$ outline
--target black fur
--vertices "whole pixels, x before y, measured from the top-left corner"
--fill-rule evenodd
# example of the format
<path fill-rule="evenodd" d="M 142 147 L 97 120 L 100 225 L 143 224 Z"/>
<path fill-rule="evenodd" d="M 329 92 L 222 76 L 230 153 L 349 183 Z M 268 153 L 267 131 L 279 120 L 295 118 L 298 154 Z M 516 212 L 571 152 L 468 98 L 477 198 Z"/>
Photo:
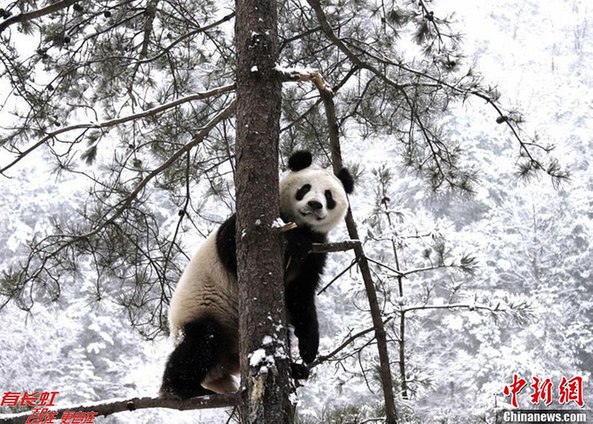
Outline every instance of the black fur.
<path fill-rule="evenodd" d="M 290 374 L 293 379 L 297 380 L 301 380 L 308 379 L 309 375 L 310 374 L 309 369 L 306 365 L 293 362 L 291 362 L 290 367 Z"/>
<path fill-rule="evenodd" d="M 210 369 L 220 362 L 222 357 L 227 353 L 229 344 L 234 343 L 227 332 L 213 317 L 200 317 L 183 327 L 184 336 L 182 341 L 171 354 L 167 362 L 160 391 L 161 396 L 185 399 L 196 396 L 209 395 L 215 393 L 202 387 L 201 383 Z"/>
<path fill-rule="evenodd" d="M 326 234 L 316 233 L 305 225 L 286 232 L 285 243 L 285 299 L 288 312 L 289 323 L 293 325 L 299 344 L 299 351 L 302 359 L 307 363 L 312 363 L 318 353 L 319 339 L 319 331 L 315 303 L 315 295 L 326 260 L 326 253 L 310 254 L 313 243 L 324 243 L 327 239 Z M 238 342 L 238 334 L 229 334 L 229 330 L 220 325 L 214 318 L 206 316 L 196 319 L 183 327 L 183 339 L 171 354 L 167 362 L 160 392 L 162 396 L 186 399 L 191 397 L 214 394 L 209 390 L 200 385 L 210 369 L 225 362 L 231 363 L 236 360 L 237 353 L 232 353 Z M 236 217 L 234 214 L 222 224 L 217 233 L 216 244 L 217 253 L 224 267 L 236 277 L 237 273 L 235 232 L 236 226 Z M 308 367 L 302 364 L 291 363 L 291 376 L 296 379 L 306 379 L 309 373 Z"/>
<path fill-rule="evenodd" d="M 226 220 L 220 227 L 217 234 L 216 245 L 218 256 L 226 269 L 236 277 L 237 273 L 236 244 L 235 232 L 236 224 L 236 215 L 234 214 Z"/>
<path fill-rule="evenodd" d="M 354 180 L 347 168 L 343 168 L 338 172 L 337 176 L 343 184 L 345 191 L 347 194 L 351 194 L 353 192 L 354 186 Z"/>
<path fill-rule="evenodd" d="M 331 191 L 330 190 L 326 190 L 324 194 L 325 195 L 327 208 L 330 210 L 332 210 L 336 207 L 337 203 L 336 202 L 333 198 L 333 195 Z"/>
<path fill-rule="evenodd" d="M 310 166 L 312 162 L 312 156 L 310 151 L 295 151 L 289 158 L 288 161 L 288 166 L 290 170 L 295 171 L 299 171 L 306 168 Z"/>
<path fill-rule="evenodd" d="M 299 352 L 302 359 L 307 363 L 312 363 L 318 353 L 319 339 L 319 330 L 315 302 L 316 291 L 326 262 L 327 253 L 311 254 L 312 243 L 324 243 L 328 240 L 325 234 L 317 233 L 306 227 L 299 227 L 286 232 L 285 267 L 285 299 L 288 312 L 289 323 L 293 325 L 299 344 Z"/>
<path fill-rule="evenodd" d="M 297 190 L 295 197 L 296 200 L 299 201 L 303 199 L 306 194 L 310 191 L 311 187 L 311 185 L 310 184 L 306 184 Z"/>

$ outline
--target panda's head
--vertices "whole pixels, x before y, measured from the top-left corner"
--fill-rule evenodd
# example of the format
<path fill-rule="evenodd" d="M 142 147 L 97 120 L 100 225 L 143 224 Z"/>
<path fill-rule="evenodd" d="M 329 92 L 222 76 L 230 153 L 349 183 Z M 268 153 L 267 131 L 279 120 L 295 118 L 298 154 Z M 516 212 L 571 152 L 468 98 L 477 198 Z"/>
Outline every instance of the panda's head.
<path fill-rule="evenodd" d="M 280 209 L 283 219 L 287 222 L 293 222 L 300 226 L 310 227 L 313 231 L 326 234 L 344 218 L 348 208 L 348 202 L 347 195 L 353 191 L 353 178 L 345 167 L 336 176 L 330 171 L 312 164 L 312 157 L 309 151 L 296 151 L 290 157 L 288 163 L 290 171 L 280 182 Z"/>

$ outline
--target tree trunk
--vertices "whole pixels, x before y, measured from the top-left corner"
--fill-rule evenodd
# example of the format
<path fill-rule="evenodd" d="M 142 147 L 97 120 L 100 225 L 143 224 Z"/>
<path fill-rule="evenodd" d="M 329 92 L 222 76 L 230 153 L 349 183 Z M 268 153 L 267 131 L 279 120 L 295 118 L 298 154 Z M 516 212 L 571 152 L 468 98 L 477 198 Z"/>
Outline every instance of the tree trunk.
<path fill-rule="evenodd" d="M 242 384 L 244 395 L 241 416 L 243 423 L 292 423 L 294 409 L 289 400 L 291 390 L 288 376 L 289 360 L 286 347 L 287 336 L 284 297 L 282 239 L 280 233 L 273 224 L 279 216 L 278 197 L 278 145 L 281 98 L 281 81 L 275 70 L 278 49 L 276 3 L 270 0 L 236 0 L 235 40 L 237 55 L 237 86 L 236 193 L 237 225 L 236 229 L 238 270 Z"/>

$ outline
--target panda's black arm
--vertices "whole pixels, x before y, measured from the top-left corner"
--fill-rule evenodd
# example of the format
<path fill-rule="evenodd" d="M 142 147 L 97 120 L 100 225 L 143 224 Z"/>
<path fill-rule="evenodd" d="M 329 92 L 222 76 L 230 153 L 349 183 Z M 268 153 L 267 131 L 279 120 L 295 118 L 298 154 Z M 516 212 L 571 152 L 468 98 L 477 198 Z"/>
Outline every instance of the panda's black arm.
<path fill-rule="evenodd" d="M 313 243 L 324 243 L 328 240 L 325 234 L 313 232 L 309 227 L 302 226 L 285 232 L 285 264 L 287 268 L 296 266 L 300 266 L 304 264 L 305 260 L 308 260 L 310 252 L 311 252 Z M 319 257 L 323 262 L 321 269 L 317 272 L 321 272 L 326 257 L 321 255 Z"/>
<path fill-rule="evenodd" d="M 296 267 L 300 268 L 307 259 L 312 247 L 312 243 L 325 243 L 327 239 L 326 235 L 314 232 L 308 227 L 300 227 L 285 232 L 285 267 Z M 237 273 L 236 242 L 235 232 L 236 230 L 236 214 L 232 214 L 226 221 L 222 223 L 218 230 L 216 240 L 216 247 L 218 255 L 224 267 L 236 277 Z M 325 255 L 318 254 L 314 255 L 324 262 Z"/>
<path fill-rule="evenodd" d="M 235 239 L 236 220 L 236 216 L 234 213 L 219 227 L 216 239 L 216 245 L 218 256 L 225 269 L 230 272 L 237 278 L 236 237 Z"/>
<path fill-rule="evenodd" d="M 319 340 L 319 332 L 315 301 L 316 292 L 326 260 L 327 253 L 310 254 L 312 243 L 325 243 L 327 239 L 325 234 L 315 233 L 305 227 L 300 227 L 286 233 L 287 244 L 286 249 L 286 264 L 285 277 L 287 282 L 285 290 L 286 305 L 288 310 L 289 318 L 299 342 L 299 352 L 303 360 L 307 363 L 313 362 L 318 352 Z"/>
<path fill-rule="evenodd" d="M 319 330 L 315 303 L 314 298 L 316 292 L 310 293 L 303 291 L 300 286 L 300 280 L 286 288 L 286 302 L 291 324 L 293 325 L 298 341 L 300 355 L 304 362 L 309 363 L 313 362 L 318 353 L 319 341 Z"/>

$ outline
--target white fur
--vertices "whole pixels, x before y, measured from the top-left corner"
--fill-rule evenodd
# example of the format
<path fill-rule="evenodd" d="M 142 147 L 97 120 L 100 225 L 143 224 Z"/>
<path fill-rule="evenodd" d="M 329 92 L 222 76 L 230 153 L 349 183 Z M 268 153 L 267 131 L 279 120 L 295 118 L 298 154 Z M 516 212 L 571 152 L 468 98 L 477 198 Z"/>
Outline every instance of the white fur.
<path fill-rule="evenodd" d="M 183 326 L 199 316 L 208 314 L 220 320 L 222 324 L 233 330 L 237 330 L 238 314 L 238 300 L 237 284 L 234 276 L 226 270 L 218 257 L 216 246 L 216 232 L 213 232 L 204 242 L 197 251 L 184 271 L 182 275 L 171 300 L 169 312 L 169 321 L 171 336 L 176 346 L 180 341 L 182 336 L 180 332 Z"/>
<path fill-rule="evenodd" d="M 202 383 L 204 387 L 219 393 L 232 392 L 236 391 L 238 387 L 233 375 L 239 372 L 238 353 L 238 300 L 237 283 L 235 277 L 226 270 L 219 259 L 216 247 L 216 238 L 217 230 L 204 241 L 184 271 L 171 300 L 169 312 L 169 324 L 171 336 L 175 347 L 181 342 L 183 337 L 182 331 L 183 326 L 199 316 L 208 315 L 214 317 L 227 329 L 228 333 L 237 335 L 233 346 L 229 346 L 229 350 L 216 367 L 209 372 Z"/>
<path fill-rule="evenodd" d="M 317 232 L 326 234 L 343 220 L 348 208 L 348 200 L 342 182 L 332 173 L 328 170 L 313 165 L 299 171 L 291 171 L 280 181 L 280 209 L 284 216 L 298 225 L 306 224 Z M 298 202 L 295 197 L 298 190 L 305 184 L 311 184 L 311 190 Z M 335 209 L 328 209 L 325 194 L 325 190 L 330 190 L 336 203 Z M 314 212 L 308 205 L 308 201 L 317 201 L 323 205 L 322 209 Z"/>

